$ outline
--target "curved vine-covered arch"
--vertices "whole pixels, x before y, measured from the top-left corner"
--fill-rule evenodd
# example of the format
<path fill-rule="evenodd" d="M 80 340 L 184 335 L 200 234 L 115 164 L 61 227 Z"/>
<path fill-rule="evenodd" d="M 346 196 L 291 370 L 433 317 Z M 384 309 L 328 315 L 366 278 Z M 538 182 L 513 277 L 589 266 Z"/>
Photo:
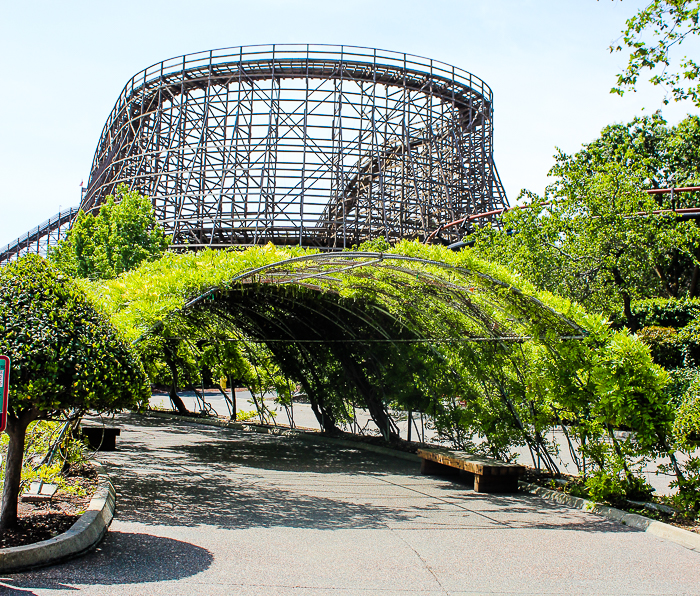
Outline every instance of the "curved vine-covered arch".
<path fill-rule="evenodd" d="M 472 322 L 452 329 L 463 339 L 482 340 L 525 340 L 527 331 L 535 321 L 563 338 L 581 338 L 587 333 L 581 326 L 532 295 L 525 293 L 513 285 L 477 269 L 438 260 L 398 253 L 344 251 L 339 253 L 314 253 L 290 258 L 245 271 L 224 284 L 208 289 L 185 304 L 180 312 L 184 313 L 196 307 L 208 299 L 230 292 L 234 285 L 266 284 L 304 286 L 322 292 L 334 292 L 364 300 L 378 308 L 380 304 L 393 309 L 410 309 L 405 291 L 411 289 L 420 293 L 410 295 L 415 300 L 451 304 L 452 308 Z M 442 317 L 432 323 L 440 323 Z"/>
<path fill-rule="evenodd" d="M 455 397 L 469 388 L 469 378 L 484 385 L 507 384 L 513 380 L 505 364 L 536 336 L 539 342 L 558 343 L 587 336 L 584 328 L 534 297 L 489 274 L 467 267 L 417 256 L 369 252 L 348 252 L 333 254 L 311 254 L 290 258 L 247 270 L 224 283 L 207 289 L 159 322 L 156 333 L 194 343 L 223 342 L 258 343 L 264 345 L 284 374 L 303 386 L 322 427 L 332 432 L 343 415 L 344 391 L 368 409 L 376 425 L 388 436 L 396 431 L 386 406 L 397 401 L 409 409 L 437 411 L 444 396 Z"/>
<path fill-rule="evenodd" d="M 390 440 L 398 432 L 391 413 L 400 410 L 426 413 L 442 438 L 459 447 L 507 458 L 517 445 L 528 445 L 536 458 L 555 469 L 552 447 L 544 437 L 551 427 L 575 420 L 582 430 L 592 419 L 603 430 L 609 414 L 592 416 L 592 401 L 606 399 L 608 388 L 599 383 L 613 381 L 616 366 L 645 368 L 628 390 L 642 394 L 635 383 L 651 387 L 660 378 L 645 349 L 634 338 L 611 331 L 602 317 L 587 314 L 576 305 L 536 289 L 504 268 L 479 260 L 468 251 L 452 252 L 442 247 L 403 242 L 386 252 L 365 251 L 326 253 L 270 245 L 243 250 L 172 254 L 109 282 L 85 283 L 140 352 L 153 380 L 184 386 L 208 367 L 212 378 L 228 375 L 233 384 L 242 362 L 282 394 L 298 385 L 304 389 L 323 429 L 331 433 L 350 423 L 354 406 L 366 408 L 380 431 Z"/>

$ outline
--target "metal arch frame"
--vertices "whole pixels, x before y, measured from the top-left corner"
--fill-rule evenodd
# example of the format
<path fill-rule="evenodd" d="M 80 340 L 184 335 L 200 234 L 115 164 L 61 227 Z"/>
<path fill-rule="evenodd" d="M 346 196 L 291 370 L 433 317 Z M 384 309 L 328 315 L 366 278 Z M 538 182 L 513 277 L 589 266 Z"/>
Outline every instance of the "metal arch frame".
<path fill-rule="evenodd" d="M 589 333 L 576 323 L 534 297 L 525 294 L 517 288 L 482 272 L 434 260 L 398 254 L 373 252 L 344 251 L 329 253 L 323 252 L 287 259 L 245 271 L 235 276 L 224 285 L 213 287 L 193 298 L 180 308 L 167 315 L 183 315 L 218 293 L 228 292 L 238 284 L 261 283 L 310 285 L 305 281 L 310 279 L 330 281 L 337 274 L 368 267 L 389 269 L 397 273 L 410 275 L 444 291 L 446 296 L 473 295 L 474 287 L 463 286 L 430 272 L 424 267 L 435 267 L 465 278 L 473 277 L 488 287 L 507 295 L 513 306 L 522 312 L 525 305 L 531 305 L 541 320 L 546 320 L 550 328 L 557 328 L 559 340 L 584 339 Z M 425 338 L 427 342 L 456 341 L 522 341 L 530 338 L 516 333 L 504 334 L 495 333 L 496 327 L 488 324 L 482 311 L 475 315 L 471 303 L 459 311 L 489 331 L 484 335 L 459 338 L 455 336 Z M 495 311 L 504 312 L 504 307 L 495 300 L 483 300 Z M 150 332 L 156 331 L 165 324 L 161 322 L 134 342 L 142 341 Z M 319 284 L 316 289 L 323 291 L 334 290 L 330 285 L 324 287 Z M 276 270 L 280 272 L 277 280 L 272 275 Z M 411 269 L 411 265 L 419 265 L 422 269 Z M 299 271 L 293 270 L 300 265 Z"/>
<path fill-rule="evenodd" d="M 133 343 L 161 337 L 195 343 L 240 342 L 247 351 L 252 343 L 263 344 L 285 374 L 304 384 L 322 428 L 336 428 L 336 422 L 323 397 L 334 388 L 333 382 L 323 381 L 317 371 L 328 368 L 342 375 L 364 402 L 378 428 L 388 436 L 393 432 L 391 418 L 370 379 L 379 382 L 389 370 L 387 361 L 404 362 L 412 357 L 444 368 L 444 373 L 457 384 L 471 377 L 487 391 L 495 391 L 532 450 L 549 460 L 539 437 L 528 433 L 502 384 L 506 366 L 512 381 L 521 375 L 516 354 L 523 354 L 523 343 L 533 339 L 546 344 L 550 352 L 557 353 L 559 341 L 583 339 L 589 334 L 574 322 L 522 291 L 479 271 L 431 259 L 388 253 L 364 252 L 320 252 L 251 268 L 203 292 L 169 314 Z M 354 278 L 377 278 L 383 291 L 358 295 L 342 293 L 341 288 L 354 290 Z M 464 361 L 467 374 L 450 364 L 449 353 Z M 436 405 L 440 397 L 429 390 L 427 400 Z M 424 303 L 405 288 L 428 297 Z M 419 284 L 405 284 L 408 275 Z M 301 292 L 294 285 L 306 289 Z"/>
<path fill-rule="evenodd" d="M 271 242 L 339 249 L 374 237 L 424 239 L 438 223 L 468 214 L 508 206 L 493 160 L 492 92 L 488 86 L 473 74 L 437 61 L 406 54 L 350 46 L 276 45 L 229 48 L 187 55 L 160 62 L 138 73 L 127 83 L 105 125 L 95 156 L 82 209 L 93 209 L 122 182 L 152 197 L 158 219 L 173 236 L 175 244 L 191 247 L 249 245 Z"/>
<path fill-rule="evenodd" d="M 332 432 L 337 428 L 333 402 L 326 402 L 326 395 L 338 395 L 338 381 L 363 401 L 378 428 L 389 438 L 395 431 L 382 388 L 392 368 L 388 363 L 422 362 L 440 374 L 440 387 L 427 384 L 415 402 L 421 411 L 429 411 L 431 404 L 435 415 L 446 383 L 470 391 L 469 387 L 500 403 L 500 407 L 532 451 L 551 463 L 541 436 L 524 424 L 505 384 L 522 384 L 522 366 L 527 366 L 525 343 L 532 339 L 547 348 L 547 353 L 556 356 L 566 340 L 582 340 L 589 334 L 573 321 L 507 283 L 472 268 L 452 265 L 446 262 L 402 254 L 346 251 L 333 253 L 321 252 L 282 260 L 242 271 L 206 290 L 167 314 L 134 342 L 185 341 L 196 353 L 200 345 L 239 341 L 246 352 L 253 343 L 263 344 L 284 375 L 304 385 L 322 429 Z M 356 282 L 371 277 L 378 281 L 376 292 L 354 293 Z M 319 373 L 330 370 L 328 378 Z"/>

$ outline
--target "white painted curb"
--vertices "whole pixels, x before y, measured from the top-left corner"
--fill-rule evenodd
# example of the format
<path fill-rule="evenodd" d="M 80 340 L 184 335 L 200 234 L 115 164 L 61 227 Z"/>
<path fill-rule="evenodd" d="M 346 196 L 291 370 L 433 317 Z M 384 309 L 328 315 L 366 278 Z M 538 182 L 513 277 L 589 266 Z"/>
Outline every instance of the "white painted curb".
<path fill-rule="evenodd" d="M 571 507 L 602 516 L 628 526 L 676 543 L 688 549 L 700 553 L 700 535 L 683 529 L 636 514 L 629 513 L 615 508 L 599 504 L 592 501 L 545 488 L 537 485 L 520 481 L 519 486 L 526 491 L 552 501 Z"/>
<path fill-rule="evenodd" d="M 115 490 L 103 467 L 98 462 L 92 462 L 98 472 L 98 486 L 87 510 L 69 530 L 53 538 L 30 545 L 0 549 L 0 573 L 12 573 L 50 565 L 81 555 L 93 549 L 104 537 L 113 518 L 116 504 L 116 495 Z"/>

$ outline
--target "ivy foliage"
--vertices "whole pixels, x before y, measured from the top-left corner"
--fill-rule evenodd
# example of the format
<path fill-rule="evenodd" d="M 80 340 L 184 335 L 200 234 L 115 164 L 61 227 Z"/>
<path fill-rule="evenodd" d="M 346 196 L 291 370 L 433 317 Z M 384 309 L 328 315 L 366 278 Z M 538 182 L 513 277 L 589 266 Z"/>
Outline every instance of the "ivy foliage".
<path fill-rule="evenodd" d="M 157 222 L 149 199 L 136 191 L 129 191 L 127 185 L 119 185 L 115 195 L 108 195 L 96 216 L 91 213 L 80 212 L 65 239 L 50 251 L 48 259 L 65 272 L 76 277 L 95 279 L 110 279 L 138 266 L 141 262 L 157 260 L 171 243 Z"/>
<path fill-rule="evenodd" d="M 170 254 L 110 281 L 81 283 L 110 313 L 114 322 L 142 353 L 152 379 L 187 374 L 192 383 L 206 366 L 215 374 L 248 383 L 256 376 L 260 387 L 302 387 L 323 429 L 330 433 L 351 422 L 355 406 L 365 408 L 388 440 L 397 434 L 390 408 L 426 413 L 443 439 L 462 449 L 512 460 L 516 446 L 527 445 L 536 461 L 556 473 L 556 446 L 549 437 L 554 428 L 564 429 L 577 464 L 592 488 L 613 484 L 633 494 L 649 489 L 634 476 L 639 464 L 661 453 L 673 455 L 679 443 L 674 436 L 675 413 L 666 396 L 669 374 L 652 361 L 649 347 L 625 330 L 614 330 L 603 316 L 589 314 L 574 302 L 538 288 L 501 266 L 481 259 L 476 250 L 456 253 L 443 247 L 403 242 L 384 252 L 322 254 L 297 248 L 258 247 L 247 250 Z M 615 433 L 621 428 L 632 432 L 625 440 Z"/>

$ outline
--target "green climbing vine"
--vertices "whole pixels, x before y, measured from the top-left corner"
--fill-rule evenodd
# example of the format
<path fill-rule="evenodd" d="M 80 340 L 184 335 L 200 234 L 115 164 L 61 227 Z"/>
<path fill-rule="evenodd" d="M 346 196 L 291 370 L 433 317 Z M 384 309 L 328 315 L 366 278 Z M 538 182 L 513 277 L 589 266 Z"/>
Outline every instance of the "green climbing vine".
<path fill-rule="evenodd" d="M 650 490 L 638 473 L 642 463 L 662 455 L 677 462 L 676 452 L 689 449 L 687 425 L 679 424 L 664 390 L 670 379 L 664 369 L 653 362 L 647 346 L 625 330 L 614 330 L 604 316 L 587 313 L 575 303 L 539 290 L 501 266 L 478 259 L 471 251 L 452 252 L 442 247 L 403 242 L 380 253 L 370 251 L 324 254 L 299 248 L 257 247 L 242 251 L 210 251 L 167 255 L 113 280 L 81 283 L 112 313 L 112 319 L 143 357 L 150 379 L 184 387 L 200 382 L 203 374 L 250 388 L 260 421 L 272 422 L 261 397 L 272 390 L 282 406 L 289 406 L 296 388 L 306 394 L 323 430 L 332 434 L 352 422 L 355 407 L 365 408 L 386 440 L 395 440 L 398 429 L 391 410 L 419 412 L 427 417 L 440 438 L 456 447 L 509 460 L 524 445 L 532 455 L 533 464 L 557 474 L 559 445 L 551 440 L 552 430 L 561 429 L 572 457 L 591 495 L 640 495 Z M 678 464 L 672 469 L 680 486 L 690 486 L 688 476 Z"/>

